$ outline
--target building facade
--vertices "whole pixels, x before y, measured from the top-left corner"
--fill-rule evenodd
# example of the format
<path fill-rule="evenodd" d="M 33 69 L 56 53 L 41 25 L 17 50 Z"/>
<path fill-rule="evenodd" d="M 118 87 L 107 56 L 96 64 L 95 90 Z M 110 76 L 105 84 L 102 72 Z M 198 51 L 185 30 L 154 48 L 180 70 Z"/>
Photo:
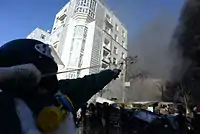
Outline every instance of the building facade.
<path fill-rule="evenodd" d="M 27 37 L 29 39 L 35 39 L 45 43 L 49 43 L 50 31 L 45 31 L 37 27 L 37 28 L 30 33 Z"/>
<path fill-rule="evenodd" d="M 111 91 L 103 93 L 106 96 L 119 97 L 123 95 L 121 90 L 124 85 L 125 68 L 124 61 L 127 55 L 127 30 L 116 16 L 105 5 L 103 0 L 70 0 L 56 15 L 53 27 L 50 35 L 48 41 L 56 50 L 62 61 L 65 65 L 64 70 L 72 70 L 90 67 L 93 67 L 87 69 L 75 71 L 58 75 L 58 79 L 65 79 L 67 78 L 72 79 L 95 73 L 97 73 L 102 70 L 112 68 L 119 68 L 123 69 L 121 77 L 117 81 L 113 81 L 108 87 Z"/>

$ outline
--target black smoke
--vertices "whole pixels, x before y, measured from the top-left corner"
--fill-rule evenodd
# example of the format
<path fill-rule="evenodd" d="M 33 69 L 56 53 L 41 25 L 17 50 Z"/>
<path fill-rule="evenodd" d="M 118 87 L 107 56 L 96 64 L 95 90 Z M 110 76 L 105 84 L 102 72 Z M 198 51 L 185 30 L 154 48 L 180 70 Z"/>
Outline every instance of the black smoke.
<path fill-rule="evenodd" d="M 186 60 L 191 62 L 190 66 L 188 67 L 181 80 L 177 85 L 181 85 L 180 84 L 184 86 L 184 90 L 188 93 L 190 99 L 195 103 L 200 100 L 200 50 L 200 4 L 200 0 L 187 0 L 182 10 L 179 20 L 179 24 L 174 36 L 179 39 L 178 40 L 178 46 L 181 52 L 182 57 Z M 167 90 L 171 91 L 177 89 L 170 88 Z"/>

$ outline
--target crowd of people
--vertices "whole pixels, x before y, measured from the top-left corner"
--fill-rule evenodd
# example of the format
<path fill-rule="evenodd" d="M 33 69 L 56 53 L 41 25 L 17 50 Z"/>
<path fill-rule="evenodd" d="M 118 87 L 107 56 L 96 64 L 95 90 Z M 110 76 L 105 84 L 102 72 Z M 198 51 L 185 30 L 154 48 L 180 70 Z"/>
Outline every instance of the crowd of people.
<path fill-rule="evenodd" d="M 110 105 L 107 103 L 102 103 L 104 104 L 98 103 L 97 102 L 95 106 L 93 103 L 90 103 L 89 106 L 85 105 L 81 110 L 80 114 L 78 117 L 78 123 L 79 127 L 83 127 L 82 132 L 82 133 L 87 134 L 103 134 L 116 133 L 120 133 L 121 129 L 122 121 L 121 123 L 122 115 L 119 109 L 115 108 L 115 106 L 111 105 Z"/>
<path fill-rule="evenodd" d="M 110 105 L 107 103 L 97 103 L 95 104 L 91 103 L 90 105 L 86 104 L 81 110 L 77 121 L 80 129 L 79 134 L 148 134 L 152 133 L 157 134 L 192 134 L 197 134 L 200 132 L 198 126 L 199 119 L 199 115 L 196 114 L 193 118 L 186 118 L 183 112 L 184 111 L 179 110 L 177 114 L 172 116 L 164 115 L 144 110 L 144 111 L 152 117 L 156 117 L 158 119 L 151 120 L 143 119 L 141 118 L 136 116 L 135 112 L 140 110 L 136 109 L 126 109 L 123 104 L 118 108 L 114 105 Z"/>

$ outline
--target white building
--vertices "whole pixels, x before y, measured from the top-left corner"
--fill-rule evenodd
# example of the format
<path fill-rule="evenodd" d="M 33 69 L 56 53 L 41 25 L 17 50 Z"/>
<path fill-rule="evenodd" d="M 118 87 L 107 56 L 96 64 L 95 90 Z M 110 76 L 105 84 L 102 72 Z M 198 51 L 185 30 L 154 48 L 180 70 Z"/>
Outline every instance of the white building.
<path fill-rule="evenodd" d="M 112 68 L 119 68 L 120 64 L 127 55 L 127 30 L 119 20 L 104 4 L 103 0 L 70 0 L 56 15 L 54 23 L 51 34 L 49 40 L 51 45 L 53 45 L 65 66 L 64 70 L 77 69 L 96 66 L 96 67 L 88 69 L 81 70 L 63 74 L 58 76 L 59 79 L 73 78 L 82 77 L 90 74 L 97 73 L 103 69 Z M 113 82 L 107 87 L 110 89 L 114 88 L 116 90 L 114 92 L 112 91 L 105 96 L 110 96 L 111 92 L 113 97 L 118 97 L 122 96 L 122 89 L 124 85 L 124 74 L 121 78 L 123 78 Z"/>
<path fill-rule="evenodd" d="M 37 27 L 37 28 L 30 33 L 27 37 L 29 39 L 35 39 L 45 43 L 49 43 L 50 31 L 45 31 Z"/>

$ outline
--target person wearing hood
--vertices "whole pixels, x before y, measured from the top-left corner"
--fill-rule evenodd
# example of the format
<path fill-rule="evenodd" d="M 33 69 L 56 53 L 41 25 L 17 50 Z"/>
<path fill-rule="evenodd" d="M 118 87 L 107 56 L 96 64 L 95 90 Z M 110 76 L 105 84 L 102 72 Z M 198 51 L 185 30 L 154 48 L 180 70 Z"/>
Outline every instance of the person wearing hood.
<path fill-rule="evenodd" d="M 30 39 L 19 39 L 7 43 L 0 47 L 0 58 L 2 62 L 0 63 L 0 67 L 9 67 L 18 65 L 23 64 L 32 64 L 39 70 L 40 74 L 37 79 L 40 80 L 38 84 L 29 86 L 22 86 L 28 84 L 25 79 L 23 83 L 19 86 L 15 86 L 6 82 L 0 85 L 1 91 L 7 93 L 1 98 L 9 98 L 9 104 L 3 104 L 0 106 L 6 110 L 1 111 L 1 116 L 8 117 L 8 119 L 2 120 L 0 122 L 5 125 L 0 127 L 0 132 L 6 134 L 13 134 L 13 132 L 16 134 L 22 134 L 20 133 L 29 134 L 33 133 L 36 134 L 45 133 L 66 134 L 70 133 L 71 134 L 76 133 L 75 123 L 73 119 L 73 114 L 80 108 L 95 94 L 101 90 L 112 80 L 117 78 L 121 70 L 117 70 L 119 69 L 101 71 L 100 73 L 96 74 L 89 75 L 82 78 L 74 79 L 70 79 L 62 80 L 58 81 L 56 75 L 52 75 L 47 77 L 41 77 L 47 74 L 56 73 L 58 70 L 57 64 L 62 64 L 52 47 L 39 41 Z M 55 124 L 58 115 L 61 115 L 62 119 L 59 118 L 58 124 Z M 4 120 L 8 120 L 8 124 L 4 124 Z M 62 104 L 62 108 L 56 104 Z M 7 113 L 8 107 L 11 112 Z M 55 110 L 61 110 L 59 112 Z"/>

